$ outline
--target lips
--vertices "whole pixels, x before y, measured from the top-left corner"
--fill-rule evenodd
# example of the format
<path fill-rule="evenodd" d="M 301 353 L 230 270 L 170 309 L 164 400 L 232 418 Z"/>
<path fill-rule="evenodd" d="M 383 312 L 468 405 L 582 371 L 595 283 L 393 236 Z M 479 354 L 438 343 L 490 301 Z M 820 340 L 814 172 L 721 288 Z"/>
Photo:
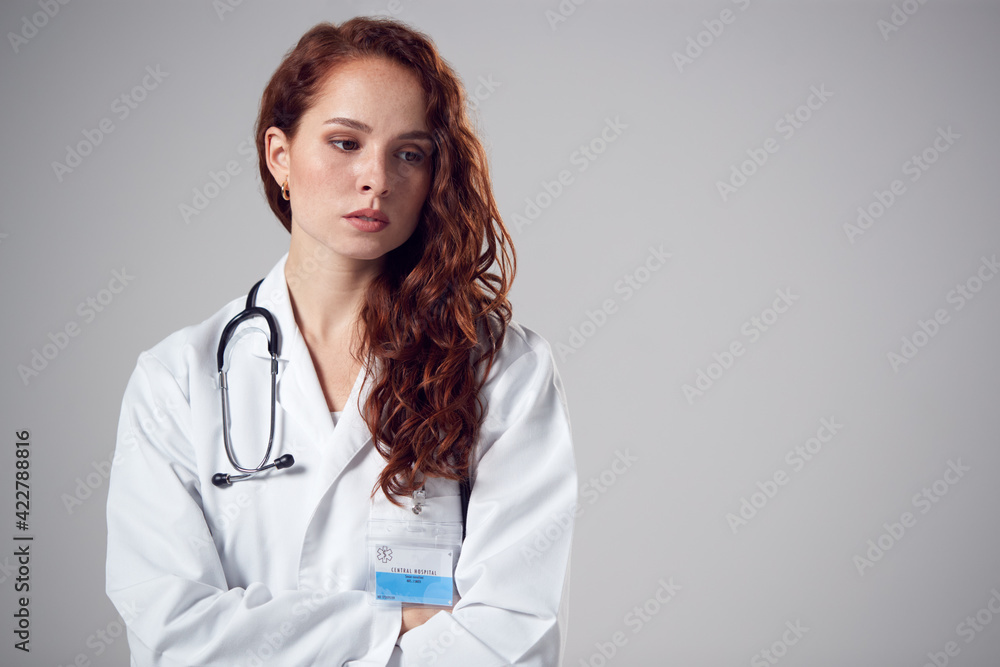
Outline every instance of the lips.
<path fill-rule="evenodd" d="M 344 216 L 345 220 L 356 229 L 362 232 L 371 233 L 378 232 L 388 226 L 389 222 L 388 217 L 381 211 L 367 208 L 355 211 Z"/>
<path fill-rule="evenodd" d="M 389 224 L 389 219 L 382 211 L 369 208 L 357 210 L 346 215 L 343 217 L 350 218 L 358 218 L 367 222 L 377 221 L 385 224 Z"/>

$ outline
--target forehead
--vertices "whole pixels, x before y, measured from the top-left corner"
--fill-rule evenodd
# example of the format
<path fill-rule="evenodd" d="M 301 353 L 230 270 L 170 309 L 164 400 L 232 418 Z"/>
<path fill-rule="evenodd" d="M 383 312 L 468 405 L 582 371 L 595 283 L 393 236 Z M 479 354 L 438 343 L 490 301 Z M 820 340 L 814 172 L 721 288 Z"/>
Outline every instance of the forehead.
<path fill-rule="evenodd" d="M 312 105 L 305 115 L 313 122 L 318 124 L 329 118 L 344 117 L 360 120 L 378 130 L 407 130 L 426 129 L 426 95 L 415 73 L 399 64 L 383 58 L 365 58 L 352 60 L 333 67 L 321 83 Z"/>

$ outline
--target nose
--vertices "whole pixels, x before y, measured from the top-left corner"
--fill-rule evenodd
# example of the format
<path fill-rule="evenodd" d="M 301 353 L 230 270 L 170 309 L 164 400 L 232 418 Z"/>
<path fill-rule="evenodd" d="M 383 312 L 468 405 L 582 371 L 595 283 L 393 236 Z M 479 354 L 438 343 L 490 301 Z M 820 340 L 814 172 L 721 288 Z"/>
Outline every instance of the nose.
<path fill-rule="evenodd" d="M 390 193 L 390 176 L 386 159 L 379 151 L 370 151 L 366 158 L 361 161 L 358 181 L 359 189 L 363 194 L 372 194 L 379 197 L 384 197 Z"/>

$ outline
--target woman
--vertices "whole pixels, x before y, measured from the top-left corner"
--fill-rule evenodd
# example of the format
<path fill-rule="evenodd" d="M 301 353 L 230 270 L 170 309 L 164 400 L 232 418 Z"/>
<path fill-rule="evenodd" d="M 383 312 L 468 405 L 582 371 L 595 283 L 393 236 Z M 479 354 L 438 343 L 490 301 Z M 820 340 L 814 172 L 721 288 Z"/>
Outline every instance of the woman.
<path fill-rule="evenodd" d="M 182 329 L 141 355 L 125 392 L 108 498 L 107 593 L 126 621 L 133 665 L 366 665 L 555 665 L 560 661 L 576 479 L 565 397 L 548 342 L 513 320 L 507 296 L 514 269 L 513 249 L 492 195 L 485 154 L 466 117 L 462 85 L 426 37 L 394 21 L 357 18 L 340 25 L 318 24 L 286 56 L 263 93 L 256 131 L 260 170 L 268 203 L 291 235 L 289 250 L 257 287 L 253 301 L 274 314 L 277 351 L 272 362 L 259 316 L 230 327 L 227 422 L 223 420 L 217 359 L 222 332 L 248 301 L 241 295 L 203 323 Z M 252 470 L 268 442 L 273 363 L 276 368 L 273 447 L 263 461 L 295 461 L 240 479 L 231 460 Z M 388 571 L 393 552 L 397 560 L 430 554 L 439 569 Z M 442 596 L 393 586 L 416 586 L 431 571 L 453 589 Z M 451 537 L 426 548 L 403 541 L 410 531 Z M 472 479 L 471 494 L 463 504 L 462 480 Z"/>

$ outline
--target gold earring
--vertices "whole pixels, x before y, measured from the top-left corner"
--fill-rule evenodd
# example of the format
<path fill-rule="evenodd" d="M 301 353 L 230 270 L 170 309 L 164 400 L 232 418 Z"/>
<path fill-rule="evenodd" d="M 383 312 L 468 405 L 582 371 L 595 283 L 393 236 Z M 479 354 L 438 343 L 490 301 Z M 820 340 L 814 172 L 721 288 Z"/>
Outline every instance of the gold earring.
<path fill-rule="evenodd" d="M 282 197 L 286 200 L 290 200 L 290 193 L 288 189 L 288 181 L 287 176 L 282 186 L 281 191 Z"/>

